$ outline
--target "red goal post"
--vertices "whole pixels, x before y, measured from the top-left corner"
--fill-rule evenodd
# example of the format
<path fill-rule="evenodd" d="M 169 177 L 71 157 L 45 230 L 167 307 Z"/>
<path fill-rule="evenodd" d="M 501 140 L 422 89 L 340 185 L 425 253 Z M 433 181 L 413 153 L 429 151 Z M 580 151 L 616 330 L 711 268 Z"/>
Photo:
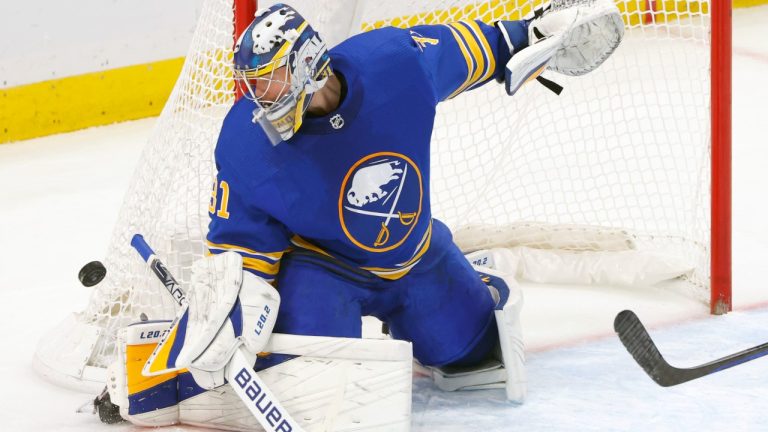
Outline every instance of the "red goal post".
<path fill-rule="evenodd" d="M 711 209 L 711 290 L 710 311 L 714 314 L 723 314 L 732 310 L 732 152 L 732 0 L 713 0 L 711 7 L 711 79 L 711 158 L 712 162 Z"/>
<path fill-rule="evenodd" d="M 252 21 L 258 6 L 257 0 L 233 0 L 233 23 L 234 27 L 233 42 L 233 47 L 239 37 Z M 237 98 L 241 97 L 241 89 L 237 86 L 235 86 L 236 96 Z"/>

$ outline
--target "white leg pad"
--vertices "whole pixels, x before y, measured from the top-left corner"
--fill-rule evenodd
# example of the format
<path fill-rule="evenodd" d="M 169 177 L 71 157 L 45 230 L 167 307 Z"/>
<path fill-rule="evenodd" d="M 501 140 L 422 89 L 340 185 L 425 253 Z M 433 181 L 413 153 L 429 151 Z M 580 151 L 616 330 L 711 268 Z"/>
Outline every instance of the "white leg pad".
<path fill-rule="evenodd" d="M 127 368 L 126 356 L 132 358 L 135 365 L 137 356 L 146 360 L 163 335 L 168 329 L 170 321 L 151 321 L 138 323 L 119 329 L 117 335 L 117 360 L 107 368 L 107 387 L 112 403 L 119 406 L 121 417 L 137 425 L 151 427 L 169 426 L 179 423 L 179 409 L 177 405 L 132 415 L 129 414 L 129 398 L 128 375 L 132 374 L 131 380 L 135 386 L 137 380 L 149 380 L 149 378 L 137 378 L 144 361 L 139 361 L 139 369 L 134 368 L 129 372 Z"/>
<path fill-rule="evenodd" d="M 524 344 L 520 319 L 520 315 L 523 303 L 522 292 L 517 284 L 507 281 L 509 290 L 508 299 L 502 308 L 495 311 L 496 320 L 498 328 L 501 349 L 504 366 L 507 373 L 506 387 L 507 399 L 519 403 L 524 402 L 527 392 L 527 378 L 525 368 Z"/>
<path fill-rule="evenodd" d="M 491 294 L 497 305 L 494 312 L 499 335 L 500 354 L 488 359 L 481 363 L 470 367 L 425 367 L 423 371 L 430 375 L 438 387 L 445 391 L 489 389 L 494 388 L 504 388 L 508 400 L 522 404 L 527 394 L 527 380 L 525 370 L 524 346 L 520 318 L 523 301 L 522 292 L 514 277 L 517 266 L 517 260 L 504 249 L 490 249 L 475 252 L 466 256 L 476 270 L 489 278 Z"/>
<path fill-rule="evenodd" d="M 410 425 L 412 378 L 412 351 L 410 343 L 401 341 L 336 338 L 273 334 L 265 350 L 274 354 L 294 355 L 298 357 L 257 372 L 264 382 L 281 401 L 286 410 L 301 424 L 305 431 L 409 431 Z M 224 429 L 258 431 L 262 429 L 229 386 L 223 386 L 180 402 L 181 423 Z"/>
<path fill-rule="evenodd" d="M 523 402 L 527 393 L 527 378 L 525 370 L 525 364 L 524 343 L 520 318 L 523 302 L 523 294 L 515 278 L 518 265 L 518 259 L 506 249 L 500 248 L 478 251 L 466 256 L 476 270 L 492 277 L 490 284 L 497 292 L 493 294 L 497 304 L 494 312 L 498 329 L 502 361 L 506 375 L 505 387 L 508 400 L 519 403 Z"/>
<path fill-rule="evenodd" d="M 382 431 L 407 432 L 410 428 L 413 356 L 411 344 L 405 341 L 301 336 L 273 333 L 264 350 L 276 357 L 283 355 L 278 361 L 262 358 L 256 362 L 257 373 L 264 383 L 305 431 Z M 141 368 L 168 327 L 168 321 L 139 323 L 119 330 L 118 359 L 108 370 L 107 385 L 112 402 L 120 407 L 121 416 L 135 424 L 152 427 L 185 424 L 228 430 L 263 431 L 256 419 L 228 384 L 201 393 L 165 408 L 149 410 L 129 416 L 129 380 L 134 394 L 147 388 L 153 393 L 156 384 L 168 383 L 177 373 L 162 377 L 142 377 Z M 179 389 L 175 385 L 161 389 L 165 397 L 173 397 L 195 389 Z M 258 396 L 264 392 L 254 392 L 253 403 L 265 412 L 270 409 Z M 150 398 L 157 396 L 156 392 L 145 397 Z"/>

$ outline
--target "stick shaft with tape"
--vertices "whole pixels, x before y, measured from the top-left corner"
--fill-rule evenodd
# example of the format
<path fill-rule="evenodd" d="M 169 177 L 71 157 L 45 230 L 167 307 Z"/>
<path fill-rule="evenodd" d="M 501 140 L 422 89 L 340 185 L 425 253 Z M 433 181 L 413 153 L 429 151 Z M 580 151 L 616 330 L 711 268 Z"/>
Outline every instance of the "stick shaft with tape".
<path fill-rule="evenodd" d="M 186 298 L 179 284 L 171 274 L 149 245 L 148 245 L 141 234 L 135 234 L 131 241 L 131 246 L 134 247 L 168 291 L 180 305 L 186 302 Z"/>

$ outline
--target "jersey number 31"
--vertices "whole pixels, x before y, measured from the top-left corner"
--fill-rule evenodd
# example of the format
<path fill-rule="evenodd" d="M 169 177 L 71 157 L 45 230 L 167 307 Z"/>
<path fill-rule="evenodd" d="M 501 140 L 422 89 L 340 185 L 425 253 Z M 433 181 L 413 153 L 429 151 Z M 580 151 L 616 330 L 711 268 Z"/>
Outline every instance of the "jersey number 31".
<path fill-rule="evenodd" d="M 213 188 L 211 194 L 211 198 L 208 210 L 211 214 L 216 213 L 216 216 L 224 219 L 228 219 L 230 215 L 227 210 L 229 198 L 229 186 L 227 182 L 222 180 L 221 182 L 214 182 Z M 218 211 L 216 211 L 218 192 L 219 187 L 222 190 L 220 204 Z"/>

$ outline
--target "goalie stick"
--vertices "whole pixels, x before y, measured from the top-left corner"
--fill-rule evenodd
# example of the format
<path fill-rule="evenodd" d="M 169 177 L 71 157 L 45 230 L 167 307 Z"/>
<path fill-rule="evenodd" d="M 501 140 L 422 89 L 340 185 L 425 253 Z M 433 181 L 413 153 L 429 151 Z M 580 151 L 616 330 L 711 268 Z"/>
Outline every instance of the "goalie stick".
<path fill-rule="evenodd" d="M 235 352 L 232 358 L 225 367 L 227 381 L 262 427 L 267 431 L 294 432 L 304 432 L 299 425 L 290 415 L 254 370 L 241 346 Z M 188 304 L 184 292 L 176 280 L 140 234 L 135 234 L 131 241 L 131 245 L 137 251 L 181 307 L 186 309 Z M 180 312 L 170 327 L 171 329 L 182 314 Z"/>
<path fill-rule="evenodd" d="M 704 364 L 688 368 L 678 368 L 671 365 L 664 359 L 644 326 L 634 312 L 625 309 L 617 315 L 614 321 L 614 328 L 624 346 L 636 361 L 655 382 L 664 387 L 674 386 L 718 372 L 761 357 L 768 355 L 768 342 Z"/>

